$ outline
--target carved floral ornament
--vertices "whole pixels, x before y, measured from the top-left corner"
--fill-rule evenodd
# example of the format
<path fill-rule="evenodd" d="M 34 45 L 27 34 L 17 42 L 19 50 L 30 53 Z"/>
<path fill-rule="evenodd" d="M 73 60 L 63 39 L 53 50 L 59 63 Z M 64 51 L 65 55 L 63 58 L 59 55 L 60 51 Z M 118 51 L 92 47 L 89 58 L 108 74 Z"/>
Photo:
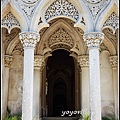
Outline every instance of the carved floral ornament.
<path fill-rule="evenodd" d="M 37 54 L 34 58 L 34 67 L 40 67 L 38 68 L 42 71 L 45 65 L 44 56 L 37 56 Z"/>
<path fill-rule="evenodd" d="M 40 37 L 39 33 L 31 32 L 22 32 L 24 33 L 20 33 L 19 36 L 20 39 L 22 44 L 23 44 L 24 47 L 35 47 L 37 43 L 38 41 L 39 43 Z"/>
<path fill-rule="evenodd" d="M 6 55 L 5 54 L 4 61 L 6 67 L 10 67 L 12 63 L 13 57 L 14 56 Z"/>
<path fill-rule="evenodd" d="M 112 67 L 112 68 L 116 68 L 118 65 L 118 56 L 110 56 L 109 59 L 110 63 Z"/>
<path fill-rule="evenodd" d="M 73 39 L 72 38 L 63 28 L 59 28 L 55 33 L 54 31 L 54 34 L 50 36 L 48 43 L 50 47 L 50 48 L 55 45 L 60 44 L 65 44 L 71 48 L 73 47 L 74 43 Z"/>
<path fill-rule="evenodd" d="M 118 24 L 119 18 L 115 13 L 114 11 L 108 18 L 105 22 L 103 26 L 103 28 L 107 26 L 109 26 L 113 28 L 114 31 L 114 33 L 119 26 L 119 22 Z"/>
<path fill-rule="evenodd" d="M 48 8 L 45 13 L 45 17 L 46 21 L 47 21 L 53 17 L 57 16 L 61 16 L 62 15 L 70 17 L 76 21 L 79 19 L 79 13 L 77 9 L 72 5 L 72 3 L 67 0 L 57 0 L 51 4 Z"/>
<path fill-rule="evenodd" d="M 93 33 L 84 34 L 83 37 L 83 38 L 85 42 L 89 49 L 90 48 L 95 48 L 93 47 L 99 48 L 101 43 L 102 43 L 102 42 L 104 38 L 104 34 L 102 33 L 93 32 Z"/>
<path fill-rule="evenodd" d="M 78 64 L 82 67 L 80 68 L 84 67 L 88 67 L 89 65 L 89 57 L 87 56 L 78 56 Z"/>
<path fill-rule="evenodd" d="M 10 12 L 2 19 L 2 26 L 7 28 L 9 33 L 10 33 L 10 31 L 13 27 L 17 27 L 20 28 L 20 23 L 19 22 L 14 15 Z"/>

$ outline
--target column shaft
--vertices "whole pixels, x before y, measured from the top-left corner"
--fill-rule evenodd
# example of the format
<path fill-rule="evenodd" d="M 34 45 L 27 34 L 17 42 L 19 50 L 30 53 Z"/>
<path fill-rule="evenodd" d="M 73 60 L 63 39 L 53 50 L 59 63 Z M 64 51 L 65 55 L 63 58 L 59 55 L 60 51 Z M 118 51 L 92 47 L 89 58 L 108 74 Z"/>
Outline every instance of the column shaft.
<path fill-rule="evenodd" d="M 22 120 L 32 120 L 33 118 L 33 83 L 34 67 L 34 48 L 39 40 L 40 38 L 39 34 L 35 32 L 22 32 L 24 33 L 20 33 L 19 36 L 20 39 L 22 44 L 23 44 L 24 48 L 24 73 L 23 77 L 24 75 L 23 82 L 23 94 L 22 109 Z"/>
<path fill-rule="evenodd" d="M 24 48 L 24 72 L 23 87 L 23 96 L 22 111 L 22 120 L 32 120 L 33 116 L 32 115 L 32 111 L 33 109 L 32 110 L 33 105 L 32 107 L 33 103 L 33 75 L 34 59 L 34 48 Z"/>
<path fill-rule="evenodd" d="M 90 108 L 91 116 L 91 120 L 101 120 L 101 100 L 100 85 L 100 70 L 99 55 L 99 49 L 100 45 L 102 42 L 104 38 L 104 34 L 103 33 L 93 32 L 91 33 L 85 34 L 83 37 L 83 38 L 87 45 L 89 50 L 89 61 L 90 77 Z"/>
<path fill-rule="evenodd" d="M 99 61 L 99 50 L 97 49 L 90 49 L 89 52 L 90 70 L 90 99 L 91 115 L 91 120 L 101 120 L 101 100 L 100 85 L 100 68 L 99 64 L 100 66 Z"/>

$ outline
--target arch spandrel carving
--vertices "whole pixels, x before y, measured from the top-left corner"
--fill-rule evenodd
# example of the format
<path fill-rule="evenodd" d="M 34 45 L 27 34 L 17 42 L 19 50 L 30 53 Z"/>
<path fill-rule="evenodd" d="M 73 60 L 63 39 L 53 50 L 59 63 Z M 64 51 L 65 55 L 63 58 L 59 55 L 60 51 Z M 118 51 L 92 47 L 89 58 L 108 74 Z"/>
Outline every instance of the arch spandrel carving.
<path fill-rule="evenodd" d="M 10 12 L 2 19 L 2 27 L 3 27 L 7 28 L 9 33 L 10 33 L 11 30 L 16 27 L 21 29 L 20 23 L 19 22 L 14 15 Z"/>
<path fill-rule="evenodd" d="M 57 0 L 53 2 L 48 8 L 45 13 L 45 17 L 46 21 L 47 21 L 53 17 L 57 16 L 61 16 L 61 15 L 70 17 L 74 19 L 76 22 L 79 18 L 79 13 L 77 9 L 72 5 L 72 3 L 67 0 Z"/>
<path fill-rule="evenodd" d="M 116 30 L 119 26 L 119 22 L 118 24 L 119 20 L 119 17 L 115 14 L 117 13 L 113 12 L 104 23 L 103 26 L 102 30 L 103 29 L 106 27 L 108 27 L 112 28 L 113 32 L 114 34 Z"/>

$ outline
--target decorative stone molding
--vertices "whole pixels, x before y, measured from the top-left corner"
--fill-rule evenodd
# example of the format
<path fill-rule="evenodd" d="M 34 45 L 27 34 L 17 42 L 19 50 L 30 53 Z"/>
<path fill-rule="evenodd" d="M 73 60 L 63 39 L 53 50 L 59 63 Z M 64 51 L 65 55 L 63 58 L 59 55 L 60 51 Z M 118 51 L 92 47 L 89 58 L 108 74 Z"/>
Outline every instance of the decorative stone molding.
<path fill-rule="evenodd" d="M 99 48 L 101 43 L 102 43 L 102 42 L 104 38 L 104 34 L 102 33 L 94 32 L 92 33 L 85 34 L 84 33 L 83 38 L 89 49 L 92 48 Z"/>
<path fill-rule="evenodd" d="M 57 0 L 51 4 L 48 8 L 45 13 L 45 17 L 46 21 L 52 18 L 53 17 L 58 16 L 62 16 L 60 15 L 64 16 L 62 15 L 70 17 L 76 21 L 79 19 L 79 13 L 77 9 L 72 5 L 72 3 L 67 0 Z"/>
<path fill-rule="evenodd" d="M 81 67 L 81 68 L 85 67 L 89 67 L 89 57 L 87 56 L 78 56 L 78 63 Z"/>
<path fill-rule="evenodd" d="M 39 68 L 42 73 L 42 69 L 43 70 L 45 65 L 44 56 L 39 56 L 35 55 L 34 60 L 34 67 L 35 67 Z"/>
<path fill-rule="evenodd" d="M 14 47 L 13 51 L 18 50 L 22 53 L 24 49 L 23 50 L 23 46 L 21 42 L 20 42 Z"/>
<path fill-rule="evenodd" d="M 110 50 L 104 45 L 106 44 L 102 43 L 101 42 L 100 48 L 100 52 L 105 50 L 108 51 Z"/>
<path fill-rule="evenodd" d="M 12 28 L 18 26 L 16 27 L 20 28 L 20 23 L 19 22 L 14 15 L 10 12 L 2 19 L 2 26 L 6 27 L 7 28 L 9 33 L 10 33 L 10 31 Z"/>
<path fill-rule="evenodd" d="M 118 27 L 119 29 L 119 25 L 118 21 L 119 23 L 119 18 L 115 13 L 114 11 L 108 18 L 103 25 L 103 28 L 107 26 L 109 26 L 113 28 L 114 32 L 115 32 Z"/>
<path fill-rule="evenodd" d="M 37 43 L 38 41 L 39 43 L 40 37 L 39 33 L 33 32 L 23 32 L 19 34 L 19 39 L 20 37 L 21 43 L 22 43 L 24 47 L 35 47 Z"/>
<path fill-rule="evenodd" d="M 112 68 L 116 68 L 118 65 L 118 56 L 110 56 L 109 59 L 110 63 L 112 67 Z"/>
<path fill-rule="evenodd" d="M 86 0 L 86 2 L 91 13 L 94 19 L 95 19 L 98 14 L 101 10 L 103 8 L 108 4 L 110 0 Z"/>
<path fill-rule="evenodd" d="M 71 36 L 62 28 L 58 29 L 55 33 L 54 31 L 54 34 L 50 36 L 48 43 L 50 47 L 50 48 L 55 45 L 58 44 L 65 44 L 71 47 L 72 48 L 74 44 L 74 42 Z"/>
<path fill-rule="evenodd" d="M 5 67 L 10 67 L 12 63 L 13 57 L 14 56 L 6 55 L 5 54 L 4 61 Z"/>
<path fill-rule="evenodd" d="M 26 4 L 34 4 L 38 2 L 40 0 L 21 0 Z"/>

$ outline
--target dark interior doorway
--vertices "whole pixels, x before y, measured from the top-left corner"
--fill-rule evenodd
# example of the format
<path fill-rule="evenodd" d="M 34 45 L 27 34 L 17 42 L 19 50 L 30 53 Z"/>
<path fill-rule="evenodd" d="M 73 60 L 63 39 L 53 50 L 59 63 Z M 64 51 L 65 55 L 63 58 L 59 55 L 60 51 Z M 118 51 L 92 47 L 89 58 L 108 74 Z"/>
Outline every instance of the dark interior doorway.
<path fill-rule="evenodd" d="M 46 69 L 46 74 L 48 85 L 48 91 L 46 97 L 46 103 L 48 108 L 47 116 L 52 117 L 57 117 L 61 116 L 62 112 L 62 111 L 73 110 L 74 110 L 75 106 L 75 72 L 75 68 L 73 58 L 70 56 L 69 55 L 70 53 L 68 51 L 60 49 L 53 52 L 51 57 L 48 58 Z"/>

